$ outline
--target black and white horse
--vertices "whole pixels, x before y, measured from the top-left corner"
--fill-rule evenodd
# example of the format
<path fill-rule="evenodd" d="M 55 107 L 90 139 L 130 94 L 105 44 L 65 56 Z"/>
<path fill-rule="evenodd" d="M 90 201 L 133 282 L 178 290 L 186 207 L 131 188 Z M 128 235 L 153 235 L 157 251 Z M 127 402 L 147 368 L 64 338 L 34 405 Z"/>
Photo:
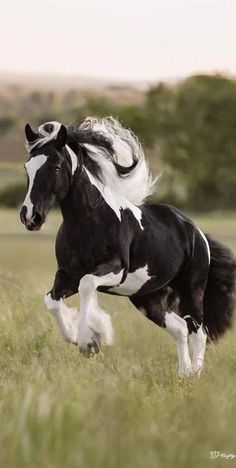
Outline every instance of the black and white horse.
<path fill-rule="evenodd" d="M 110 316 L 98 307 L 97 290 L 110 294 L 127 296 L 133 304 L 151 320 L 168 331 L 174 339 L 177 349 L 180 377 L 195 372 L 199 373 L 203 365 L 207 336 L 214 340 L 231 324 L 233 313 L 233 293 L 235 277 L 235 262 L 229 250 L 206 235 L 178 209 L 162 204 L 146 204 L 145 199 L 153 190 L 154 185 L 140 144 L 132 132 L 124 128 L 113 118 L 100 119 L 87 118 L 80 123 L 66 127 L 58 122 L 49 122 L 41 125 L 35 133 L 27 123 L 25 127 L 29 156 L 25 166 L 28 179 L 27 193 L 20 214 L 21 220 L 28 230 L 40 230 L 51 207 L 58 201 L 63 217 L 63 222 L 57 234 L 56 253 L 58 268 L 52 290 L 45 296 L 45 303 L 55 318 L 65 340 L 77 344 L 82 352 L 89 356 L 99 351 L 101 343 L 112 344 L 113 330 Z M 64 299 L 78 292 L 80 296 L 80 313 L 66 306 Z M 191 349 L 191 358 L 188 345 Z"/>

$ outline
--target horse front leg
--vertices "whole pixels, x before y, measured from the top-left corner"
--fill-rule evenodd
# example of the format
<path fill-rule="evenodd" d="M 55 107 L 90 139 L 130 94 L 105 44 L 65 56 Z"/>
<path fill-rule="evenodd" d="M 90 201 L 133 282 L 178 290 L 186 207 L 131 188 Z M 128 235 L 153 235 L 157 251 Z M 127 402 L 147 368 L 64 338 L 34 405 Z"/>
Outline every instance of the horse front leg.
<path fill-rule="evenodd" d="M 45 304 L 48 310 L 50 311 L 56 322 L 63 338 L 66 341 L 77 345 L 78 337 L 78 324 L 79 318 L 77 309 L 67 307 L 63 299 L 77 293 L 78 285 L 79 281 L 75 282 L 68 274 L 68 273 L 61 269 L 60 268 L 57 272 L 52 290 L 46 294 L 45 299 Z"/>
<path fill-rule="evenodd" d="M 104 286 L 110 287 L 120 285 L 123 275 L 123 271 L 121 262 L 118 258 L 114 260 L 99 266 L 91 273 L 86 275 L 81 279 L 79 287 L 80 301 L 80 309 L 78 329 L 78 346 L 83 355 L 89 357 L 99 352 L 101 343 L 111 345 L 113 341 L 113 329 L 110 316 L 99 307 L 97 297 L 97 288 Z"/>

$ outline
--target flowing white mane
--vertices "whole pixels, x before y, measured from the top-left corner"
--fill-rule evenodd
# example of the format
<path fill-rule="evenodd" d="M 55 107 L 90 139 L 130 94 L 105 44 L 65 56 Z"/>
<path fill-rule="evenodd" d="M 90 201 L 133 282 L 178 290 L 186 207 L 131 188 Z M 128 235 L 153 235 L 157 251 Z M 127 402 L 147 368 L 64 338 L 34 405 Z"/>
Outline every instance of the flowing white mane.
<path fill-rule="evenodd" d="M 137 206 L 142 204 L 147 197 L 153 193 L 156 179 L 153 179 L 146 161 L 142 147 L 138 139 L 131 130 L 125 128 L 115 119 L 111 117 L 98 119 L 94 117 L 87 117 L 80 126 L 80 129 L 101 135 L 110 142 L 112 149 L 112 153 L 108 150 L 98 144 L 94 144 L 84 143 L 83 145 L 87 150 L 89 157 L 95 161 L 100 167 L 104 185 L 109 187 L 115 192 L 124 197 Z M 116 167 L 116 163 L 125 170 L 120 172 Z M 133 165 L 135 166 L 129 170 L 127 169 Z"/>
<path fill-rule="evenodd" d="M 146 161 L 142 147 L 138 139 L 132 131 L 125 128 L 115 119 L 111 117 L 103 118 L 87 117 L 82 123 L 68 126 L 68 133 L 76 138 L 80 145 L 85 148 L 89 158 L 95 162 L 99 169 L 99 177 L 104 186 L 108 187 L 114 192 L 125 198 L 135 205 L 139 206 L 144 203 L 145 199 L 153 193 L 156 179 L 153 179 Z M 38 136 L 37 140 L 27 144 L 29 152 L 36 147 L 40 147 L 56 138 L 61 126 L 60 122 L 47 122 L 38 127 Z M 96 178 L 96 173 L 92 175 Z"/>

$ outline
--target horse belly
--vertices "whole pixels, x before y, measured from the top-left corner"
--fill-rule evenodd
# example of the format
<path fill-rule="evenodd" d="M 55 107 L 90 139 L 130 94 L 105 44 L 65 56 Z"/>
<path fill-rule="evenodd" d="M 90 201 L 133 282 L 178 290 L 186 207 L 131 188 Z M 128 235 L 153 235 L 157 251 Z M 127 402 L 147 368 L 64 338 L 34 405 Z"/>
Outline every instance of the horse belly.
<path fill-rule="evenodd" d="M 126 296 L 128 296 L 132 295 L 136 293 L 152 278 L 148 273 L 148 269 L 147 265 L 143 267 L 138 269 L 133 272 L 129 272 L 124 282 L 120 285 L 109 288 L 109 291 L 118 294 Z"/>

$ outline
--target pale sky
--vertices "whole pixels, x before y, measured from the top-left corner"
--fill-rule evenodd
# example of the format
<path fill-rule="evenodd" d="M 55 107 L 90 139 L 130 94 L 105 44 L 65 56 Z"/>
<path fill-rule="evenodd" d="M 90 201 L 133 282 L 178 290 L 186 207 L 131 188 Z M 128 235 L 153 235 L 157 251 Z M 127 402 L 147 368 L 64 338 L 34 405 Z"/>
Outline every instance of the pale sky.
<path fill-rule="evenodd" d="M 199 71 L 221 71 L 236 74 L 236 0 L 81 0 L 0 0 L 0 71 L 50 72 L 87 75 L 97 77 L 139 80 L 180 77 Z"/>

